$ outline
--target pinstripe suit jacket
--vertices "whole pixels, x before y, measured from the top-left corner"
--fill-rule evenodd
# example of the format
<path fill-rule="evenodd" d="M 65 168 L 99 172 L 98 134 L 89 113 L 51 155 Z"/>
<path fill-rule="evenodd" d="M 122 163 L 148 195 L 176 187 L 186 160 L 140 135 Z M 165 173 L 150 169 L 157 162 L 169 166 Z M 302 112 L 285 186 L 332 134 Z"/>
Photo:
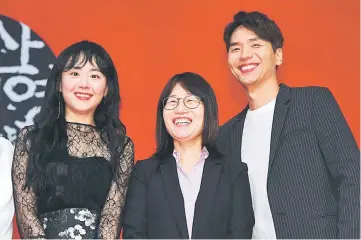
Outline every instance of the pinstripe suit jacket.
<path fill-rule="evenodd" d="M 277 238 L 360 238 L 360 151 L 337 103 L 328 88 L 314 87 L 291 88 L 281 83 L 275 106 L 271 137 L 267 190 L 271 210 L 275 227 Z M 241 159 L 242 133 L 248 106 L 243 111 L 222 126 L 218 142 L 219 149 L 232 155 L 229 159 Z"/>

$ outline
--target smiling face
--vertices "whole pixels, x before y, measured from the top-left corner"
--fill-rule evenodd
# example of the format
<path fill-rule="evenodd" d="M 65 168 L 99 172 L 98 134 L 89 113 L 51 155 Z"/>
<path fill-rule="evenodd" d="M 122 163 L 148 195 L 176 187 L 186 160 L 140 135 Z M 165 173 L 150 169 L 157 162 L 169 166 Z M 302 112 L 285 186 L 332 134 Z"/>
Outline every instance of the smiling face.
<path fill-rule="evenodd" d="M 65 103 L 65 113 L 66 115 L 70 114 L 75 115 L 93 114 L 107 92 L 107 82 L 106 78 L 100 71 L 94 62 L 94 65 L 88 62 L 84 65 L 80 58 L 78 62 L 72 69 L 62 73 L 61 78 L 61 85 L 60 89 L 64 99 Z"/>
<path fill-rule="evenodd" d="M 273 51 L 271 43 L 260 38 L 253 32 L 240 25 L 231 35 L 230 46 L 228 53 L 228 64 L 231 71 L 241 84 L 247 87 L 257 85 L 265 81 L 274 80 L 276 81 L 276 66 L 282 64 L 282 49 L 280 48 L 276 50 L 276 52 Z"/>
<path fill-rule="evenodd" d="M 174 97 L 179 99 L 179 103 L 177 107 L 172 110 L 168 110 L 163 107 L 163 117 L 164 121 L 167 131 L 174 141 L 183 142 L 197 140 L 202 140 L 202 135 L 204 123 L 204 106 L 202 102 L 197 107 L 193 109 L 187 108 L 184 104 L 183 99 L 186 97 L 193 99 L 187 96 L 194 96 L 185 90 L 180 84 L 176 84 L 169 97 Z"/>

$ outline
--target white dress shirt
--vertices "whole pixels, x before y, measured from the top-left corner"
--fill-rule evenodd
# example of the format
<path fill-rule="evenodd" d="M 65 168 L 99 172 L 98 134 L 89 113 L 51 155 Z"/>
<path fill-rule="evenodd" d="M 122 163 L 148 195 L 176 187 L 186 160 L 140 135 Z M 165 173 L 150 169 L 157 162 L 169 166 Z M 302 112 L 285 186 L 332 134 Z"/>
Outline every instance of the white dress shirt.
<path fill-rule="evenodd" d="M 12 222 L 14 214 L 14 207 L 12 187 L 11 169 L 13 157 L 14 149 L 10 141 L 0 136 L 0 239 L 12 239 Z"/>

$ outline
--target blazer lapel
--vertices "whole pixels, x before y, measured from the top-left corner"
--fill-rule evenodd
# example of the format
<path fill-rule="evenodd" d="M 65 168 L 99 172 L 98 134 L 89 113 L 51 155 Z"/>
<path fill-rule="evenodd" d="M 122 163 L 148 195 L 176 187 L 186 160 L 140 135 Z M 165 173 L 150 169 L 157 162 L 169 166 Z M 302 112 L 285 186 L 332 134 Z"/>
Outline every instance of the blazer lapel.
<path fill-rule="evenodd" d="M 186 222 L 183 197 L 179 183 L 177 172 L 176 162 L 173 156 L 170 155 L 163 159 L 160 167 L 161 173 L 167 197 L 171 206 L 172 211 L 179 229 L 181 233 L 181 238 L 189 238 Z"/>
<path fill-rule="evenodd" d="M 230 147 L 231 146 L 235 143 L 235 144 L 237 147 L 236 149 L 232 149 L 230 150 L 234 153 L 231 155 L 237 159 L 237 157 L 242 161 L 241 157 L 241 153 L 242 141 L 243 131 L 246 115 L 249 108 L 248 104 L 245 109 L 240 113 L 237 115 L 236 120 L 234 124 L 234 131 L 233 136 L 235 137 L 229 140 L 234 141 L 234 143 L 229 143 Z"/>
<path fill-rule="evenodd" d="M 211 211 L 213 207 L 213 202 L 218 185 L 220 175 L 222 167 L 222 162 L 223 162 L 221 158 L 212 158 L 210 155 L 206 160 L 204 166 L 201 183 L 200 190 L 196 201 L 192 231 L 192 238 L 199 238 L 203 235 L 202 232 L 205 231 L 205 227 Z"/>
<path fill-rule="evenodd" d="M 270 152 L 268 172 L 269 172 L 273 163 L 278 143 L 286 118 L 289 107 L 289 101 L 291 97 L 291 89 L 287 86 L 285 84 L 281 84 L 279 92 L 276 101 L 273 119 L 271 134 Z"/>

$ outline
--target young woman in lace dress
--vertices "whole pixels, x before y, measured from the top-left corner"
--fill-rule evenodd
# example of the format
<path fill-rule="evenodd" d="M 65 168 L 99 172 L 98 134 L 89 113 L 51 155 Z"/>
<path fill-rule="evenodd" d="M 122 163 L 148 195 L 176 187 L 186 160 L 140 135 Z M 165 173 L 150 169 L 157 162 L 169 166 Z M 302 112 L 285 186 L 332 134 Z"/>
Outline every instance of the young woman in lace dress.
<path fill-rule="evenodd" d="M 102 47 L 92 42 L 84 41 L 70 46 L 60 54 L 53 67 L 46 87 L 45 100 L 40 113 L 34 125 L 21 130 L 16 144 L 12 172 L 17 223 L 21 238 L 49 238 L 82 239 L 96 238 L 113 239 L 119 237 L 122 213 L 128 184 L 128 179 L 133 167 L 134 151 L 133 142 L 126 135 L 125 127 L 119 119 L 119 109 L 120 101 L 118 81 L 116 70 L 110 57 Z"/>

